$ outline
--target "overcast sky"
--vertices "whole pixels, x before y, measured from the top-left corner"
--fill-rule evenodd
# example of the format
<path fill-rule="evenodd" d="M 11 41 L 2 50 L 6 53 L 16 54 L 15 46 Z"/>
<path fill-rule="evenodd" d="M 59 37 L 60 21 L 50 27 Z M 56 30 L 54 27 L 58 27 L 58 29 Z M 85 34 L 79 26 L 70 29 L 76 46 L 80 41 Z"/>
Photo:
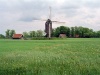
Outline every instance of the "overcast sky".
<path fill-rule="evenodd" d="M 21 33 L 25 31 L 39 30 L 39 29 L 44 30 L 45 26 L 45 21 L 41 21 L 42 19 L 44 20 L 48 19 L 49 15 L 49 6 L 51 6 L 52 10 L 52 20 L 60 21 L 62 22 L 66 22 L 66 24 L 59 24 L 53 23 L 53 28 L 57 28 L 55 27 L 62 25 L 70 27 L 75 26 L 81 26 L 90 28 L 96 31 L 99 30 L 100 30 L 100 0 L 0 0 L 0 34 L 5 34 L 5 31 L 8 29 L 13 29 L 17 32 L 15 33 Z"/>

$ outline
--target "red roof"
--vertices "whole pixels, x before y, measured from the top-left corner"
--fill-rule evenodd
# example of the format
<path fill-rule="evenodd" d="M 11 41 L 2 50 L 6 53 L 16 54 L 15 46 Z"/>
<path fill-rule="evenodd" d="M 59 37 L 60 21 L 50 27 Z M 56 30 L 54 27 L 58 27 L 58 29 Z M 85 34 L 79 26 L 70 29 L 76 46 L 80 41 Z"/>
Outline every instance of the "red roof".
<path fill-rule="evenodd" d="M 12 38 L 16 38 L 17 39 L 18 38 L 19 39 L 23 37 L 23 35 L 21 34 L 13 34 Z"/>

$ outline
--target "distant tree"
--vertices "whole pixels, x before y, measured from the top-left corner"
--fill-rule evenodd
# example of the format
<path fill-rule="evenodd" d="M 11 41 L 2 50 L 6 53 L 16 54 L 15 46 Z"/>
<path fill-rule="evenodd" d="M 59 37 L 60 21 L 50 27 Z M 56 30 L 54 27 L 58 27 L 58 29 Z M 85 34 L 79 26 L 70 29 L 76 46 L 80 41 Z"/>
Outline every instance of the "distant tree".
<path fill-rule="evenodd" d="M 96 38 L 97 38 L 97 32 L 95 31 L 93 31 L 93 37 Z"/>
<path fill-rule="evenodd" d="M 13 34 L 17 33 L 14 31 L 16 30 L 10 30 L 10 33 L 9 31 L 10 39 L 13 35 Z"/>
<path fill-rule="evenodd" d="M 36 32 L 34 31 L 30 31 L 29 34 L 30 37 L 32 38 L 36 36 Z"/>
<path fill-rule="evenodd" d="M 6 34 L 6 38 L 10 38 L 10 31 L 11 30 L 7 29 Z"/>
<path fill-rule="evenodd" d="M 54 31 L 54 35 L 55 37 L 59 37 L 60 31 L 60 27 L 57 27 Z"/>
<path fill-rule="evenodd" d="M 78 37 L 76 36 L 80 37 L 79 33 L 80 35 L 80 32 L 79 27 L 75 26 L 75 37 Z"/>
<path fill-rule="evenodd" d="M 100 31 L 97 31 L 96 36 L 100 38 Z"/>
<path fill-rule="evenodd" d="M 26 39 L 29 37 L 28 33 L 27 32 L 23 32 L 23 38 Z"/>
<path fill-rule="evenodd" d="M 43 35 L 43 31 L 41 30 L 37 30 L 36 35 L 38 37 L 42 37 Z"/>
<path fill-rule="evenodd" d="M 69 37 L 70 37 L 71 32 L 69 27 L 66 27 L 66 36 Z"/>
<path fill-rule="evenodd" d="M 2 34 L 0 34 L 0 38 L 2 39 L 6 37 Z"/>
<path fill-rule="evenodd" d="M 15 30 L 6 29 L 8 30 L 6 32 L 5 30 L 6 36 L 6 38 L 10 38 L 14 35 L 12 34 L 15 34 Z"/>
<path fill-rule="evenodd" d="M 55 37 L 55 29 L 52 29 L 52 33 L 51 36 L 54 37 Z"/>
<path fill-rule="evenodd" d="M 85 38 L 89 38 L 90 37 L 90 33 L 88 32 L 90 32 L 89 28 L 83 28 L 84 36 Z"/>
<path fill-rule="evenodd" d="M 94 37 L 94 31 L 91 29 L 89 29 L 89 35 L 90 37 Z"/>
<path fill-rule="evenodd" d="M 71 27 L 70 31 L 71 37 L 74 37 L 75 35 L 75 28 L 73 27 Z"/>
<path fill-rule="evenodd" d="M 60 26 L 60 34 L 66 34 L 67 32 L 67 27 L 63 26 Z"/>

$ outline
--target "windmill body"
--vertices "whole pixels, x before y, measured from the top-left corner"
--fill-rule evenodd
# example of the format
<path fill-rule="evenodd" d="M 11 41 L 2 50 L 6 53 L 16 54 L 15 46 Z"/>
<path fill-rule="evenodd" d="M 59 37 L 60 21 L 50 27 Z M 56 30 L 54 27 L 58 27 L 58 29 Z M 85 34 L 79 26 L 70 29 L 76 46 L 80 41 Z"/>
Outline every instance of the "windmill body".
<path fill-rule="evenodd" d="M 45 24 L 45 27 L 46 37 L 51 38 L 52 26 L 52 21 L 49 19 L 48 19 Z"/>

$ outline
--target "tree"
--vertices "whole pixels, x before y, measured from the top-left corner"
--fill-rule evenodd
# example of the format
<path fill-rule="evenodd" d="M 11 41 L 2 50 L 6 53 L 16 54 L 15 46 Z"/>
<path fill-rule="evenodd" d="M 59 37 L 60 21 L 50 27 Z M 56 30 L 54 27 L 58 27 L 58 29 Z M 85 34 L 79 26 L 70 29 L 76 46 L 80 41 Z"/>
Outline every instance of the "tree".
<path fill-rule="evenodd" d="M 0 38 L 2 39 L 6 37 L 2 34 L 0 34 Z"/>
<path fill-rule="evenodd" d="M 36 32 L 34 31 L 30 31 L 29 34 L 30 37 L 32 38 L 36 36 Z"/>
<path fill-rule="evenodd" d="M 56 30 L 54 29 L 52 29 L 52 33 L 51 36 L 54 37 L 56 36 L 55 33 Z"/>
<path fill-rule="evenodd" d="M 27 39 L 29 36 L 27 32 L 23 32 L 23 35 L 24 39 Z"/>
<path fill-rule="evenodd" d="M 10 31 L 11 30 L 7 29 L 6 34 L 6 38 L 10 38 Z"/>
<path fill-rule="evenodd" d="M 67 27 L 63 26 L 60 26 L 60 34 L 66 34 L 67 32 Z"/>
<path fill-rule="evenodd" d="M 96 35 L 98 35 L 96 36 L 100 38 L 100 31 L 97 31 Z"/>
<path fill-rule="evenodd" d="M 75 37 L 79 37 L 80 36 L 79 33 L 80 35 L 79 27 L 75 26 Z"/>
<path fill-rule="evenodd" d="M 96 38 L 97 38 L 97 32 L 95 31 L 93 31 L 93 37 Z"/>
<path fill-rule="evenodd" d="M 75 36 L 75 31 L 74 27 L 71 27 L 70 33 L 72 38 L 73 37 Z"/>
<path fill-rule="evenodd" d="M 7 29 L 6 34 L 6 38 L 10 38 L 14 35 L 12 34 L 15 34 L 15 30 L 11 30 Z"/>
<path fill-rule="evenodd" d="M 38 37 L 42 37 L 43 35 L 43 31 L 41 30 L 37 30 L 36 35 Z"/>
<path fill-rule="evenodd" d="M 60 27 L 57 27 L 54 32 L 55 37 L 59 37 L 60 31 Z"/>
<path fill-rule="evenodd" d="M 11 38 L 13 35 L 14 33 L 15 35 L 15 30 L 10 30 L 9 34 Z"/>
<path fill-rule="evenodd" d="M 69 27 L 66 27 L 66 36 L 69 37 L 70 37 L 70 34 L 71 32 Z"/>
<path fill-rule="evenodd" d="M 83 33 L 84 35 L 83 31 L 83 27 L 79 26 L 81 27 L 77 27 L 78 29 L 78 33 L 79 37 L 83 37 Z"/>

